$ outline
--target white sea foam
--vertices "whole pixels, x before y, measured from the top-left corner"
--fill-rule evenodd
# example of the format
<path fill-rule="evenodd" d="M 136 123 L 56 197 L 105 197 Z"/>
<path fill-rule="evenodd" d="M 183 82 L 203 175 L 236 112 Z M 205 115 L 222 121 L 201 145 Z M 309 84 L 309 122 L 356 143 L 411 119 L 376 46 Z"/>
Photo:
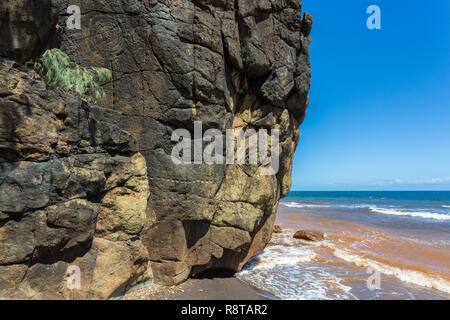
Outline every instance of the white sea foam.
<path fill-rule="evenodd" d="M 277 236 L 277 240 L 284 244 L 267 247 L 263 252 L 253 259 L 249 263 L 243 270 L 236 275 L 239 279 L 243 280 L 263 290 L 270 292 L 283 299 L 357 299 L 351 292 L 351 287 L 343 284 L 345 278 L 332 267 L 317 262 L 318 255 L 317 247 L 326 247 L 332 250 L 335 257 L 363 268 L 371 267 L 381 273 L 395 277 L 402 281 L 426 288 L 433 288 L 442 292 L 450 293 L 450 282 L 436 275 L 430 275 L 419 271 L 387 265 L 361 256 L 338 246 L 334 243 L 327 240 L 316 243 L 311 243 L 306 246 L 292 246 L 292 233 L 286 229 L 284 233 Z"/>
<path fill-rule="evenodd" d="M 342 208 L 355 209 L 364 208 L 368 208 L 371 206 L 368 204 L 359 204 L 345 205 L 337 204 L 333 205 L 325 204 L 311 204 L 307 203 L 289 202 L 280 202 L 280 205 L 288 207 L 297 208 Z"/>
<path fill-rule="evenodd" d="M 450 282 L 437 276 L 428 275 L 422 272 L 394 267 L 374 261 L 370 259 L 363 258 L 357 255 L 353 254 L 341 249 L 331 246 L 329 247 L 334 249 L 334 255 L 341 259 L 352 263 L 358 266 L 367 268 L 370 267 L 384 274 L 393 276 L 402 281 L 410 283 L 424 287 L 433 288 L 443 292 L 450 293 Z"/>
<path fill-rule="evenodd" d="M 316 255 L 311 249 L 303 247 L 272 246 L 267 248 L 259 255 L 255 258 L 240 272 L 236 276 L 240 279 L 248 282 L 261 289 L 272 293 L 283 299 L 356 299 L 350 292 L 351 288 L 342 284 L 340 279 L 322 268 L 309 264 L 315 259 Z"/>
<path fill-rule="evenodd" d="M 327 205 L 315 204 L 309 204 L 293 202 L 282 202 L 279 204 L 287 207 L 300 208 L 314 208 L 323 207 L 327 208 L 332 206 Z"/>
<path fill-rule="evenodd" d="M 383 208 L 375 206 L 368 207 L 372 212 L 391 215 L 403 216 L 407 216 L 423 218 L 439 220 L 450 220 L 450 215 L 423 211 L 410 211 L 401 209 L 389 208 Z"/>
<path fill-rule="evenodd" d="M 366 204 L 342 205 L 332 205 L 316 204 L 312 204 L 293 202 L 281 202 L 280 205 L 293 208 L 340 208 L 357 209 L 361 209 L 366 208 L 373 212 L 383 214 L 402 216 L 408 216 L 413 217 L 440 220 L 450 220 L 450 214 L 440 213 L 425 211 L 415 211 L 411 210 L 403 209 L 393 206 L 386 206 L 382 207 Z M 441 208 L 450 208 L 450 205 L 442 205 Z"/>
<path fill-rule="evenodd" d="M 295 266 L 301 263 L 311 262 L 316 256 L 312 250 L 295 247 L 276 246 L 272 246 L 265 249 L 262 254 L 259 255 L 251 261 L 248 270 L 265 269 L 272 269 L 278 266 Z M 245 273 L 245 269 L 243 272 Z"/>

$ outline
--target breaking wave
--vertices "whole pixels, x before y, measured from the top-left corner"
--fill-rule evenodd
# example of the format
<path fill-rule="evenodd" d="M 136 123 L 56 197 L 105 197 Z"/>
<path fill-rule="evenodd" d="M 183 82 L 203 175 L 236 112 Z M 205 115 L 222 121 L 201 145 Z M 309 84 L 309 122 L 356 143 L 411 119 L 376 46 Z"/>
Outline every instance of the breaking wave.
<path fill-rule="evenodd" d="M 372 206 L 368 208 L 373 212 L 383 214 L 391 215 L 404 216 L 408 216 L 422 218 L 430 219 L 443 220 L 450 220 L 450 215 L 423 211 L 411 211 L 399 209 L 391 208 L 384 208 L 373 206 Z"/>
<path fill-rule="evenodd" d="M 450 282 L 438 276 L 434 276 L 418 271 L 390 266 L 373 260 L 361 257 L 338 248 L 334 248 L 334 255 L 338 258 L 354 264 L 358 266 L 367 268 L 370 267 L 384 274 L 396 277 L 397 278 L 402 281 L 424 287 L 433 288 L 446 293 L 450 293 Z"/>
<path fill-rule="evenodd" d="M 366 204 L 341 205 L 317 204 L 313 204 L 293 202 L 281 202 L 280 205 L 292 208 L 341 208 L 350 209 L 366 209 L 374 213 L 401 216 L 408 216 L 418 218 L 430 219 L 439 220 L 450 220 L 450 214 L 433 212 L 425 211 L 416 211 L 404 209 L 393 206 L 383 207 Z M 450 208 L 450 206 L 444 205 L 440 207 L 446 208 Z"/>
<path fill-rule="evenodd" d="M 243 270 L 235 276 L 263 290 L 270 292 L 283 299 L 297 300 L 312 299 L 356 299 L 350 292 L 351 288 L 341 283 L 342 279 L 337 278 L 335 275 L 319 267 L 313 267 L 309 264 L 317 258 L 315 252 L 311 249 L 303 247 L 289 247 L 276 245 L 266 248 L 261 254 L 251 260 Z"/>

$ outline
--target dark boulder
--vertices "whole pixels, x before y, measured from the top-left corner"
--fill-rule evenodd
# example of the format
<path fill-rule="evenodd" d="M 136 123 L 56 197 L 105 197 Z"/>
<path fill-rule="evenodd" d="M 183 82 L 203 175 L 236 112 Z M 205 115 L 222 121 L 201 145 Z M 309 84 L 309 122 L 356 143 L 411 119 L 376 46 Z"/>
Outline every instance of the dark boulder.
<path fill-rule="evenodd" d="M 298 239 L 310 241 L 320 241 L 325 239 L 324 235 L 323 233 L 319 231 L 315 231 L 299 230 L 293 235 L 293 238 Z"/>

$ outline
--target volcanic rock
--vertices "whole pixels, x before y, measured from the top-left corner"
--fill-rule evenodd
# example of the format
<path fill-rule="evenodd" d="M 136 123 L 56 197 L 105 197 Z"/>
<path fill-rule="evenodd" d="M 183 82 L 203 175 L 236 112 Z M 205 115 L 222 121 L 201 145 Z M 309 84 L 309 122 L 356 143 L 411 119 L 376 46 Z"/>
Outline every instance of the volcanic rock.
<path fill-rule="evenodd" d="M 0 297 L 67 298 L 105 298 L 120 294 L 134 283 L 153 277 L 154 282 L 172 285 L 206 269 L 221 268 L 237 271 L 270 242 L 279 200 L 287 195 L 291 186 L 292 161 L 300 136 L 299 127 L 305 118 L 311 74 L 309 49 L 312 18 L 308 15 L 301 16 L 301 1 L 205 0 L 148 0 L 78 1 L 82 14 L 81 29 L 66 29 L 68 1 L 40 0 L 38 9 L 33 7 L 30 0 L 5 0 L 0 4 L 1 41 L 0 56 L 20 62 L 36 58 L 47 48 L 58 47 L 68 54 L 72 61 L 84 67 L 104 67 L 112 70 L 113 80 L 103 86 L 107 97 L 90 106 L 68 94 L 51 90 L 34 73 L 17 71 L 13 62 L 2 61 L 0 74 Z M 171 153 L 175 143 L 170 139 L 175 129 L 185 129 L 193 133 L 194 121 L 202 121 L 203 130 L 216 129 L 224 134 L 227 129 L 278 129 L 280 133 L 280 167 L 274 176 L 261 175 L 264 164 L 198 164 L 178 165 L 171 161 Z M 81 269 L 81 289 L 74 293 L 66 288 L 66 270 L 72 264 Z"/>

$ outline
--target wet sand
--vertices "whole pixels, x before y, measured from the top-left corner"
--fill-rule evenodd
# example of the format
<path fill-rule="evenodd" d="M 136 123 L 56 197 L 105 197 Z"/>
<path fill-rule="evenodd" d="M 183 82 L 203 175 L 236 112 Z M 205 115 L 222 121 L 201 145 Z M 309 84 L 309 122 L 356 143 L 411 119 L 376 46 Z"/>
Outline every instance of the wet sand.
<path fill-rule="evenodd" d="M 226 272 L 210 272 L 202 275 L 196 278 L 190 279 L 180 285 L 168 287 L 159 285 L 151 284 L 139 289 L 133 290 L 121 298 L 123 300 L 261 300 L 278 299 L 270 293 L 258 289 L 236 278 L 231 274 Z"/>

